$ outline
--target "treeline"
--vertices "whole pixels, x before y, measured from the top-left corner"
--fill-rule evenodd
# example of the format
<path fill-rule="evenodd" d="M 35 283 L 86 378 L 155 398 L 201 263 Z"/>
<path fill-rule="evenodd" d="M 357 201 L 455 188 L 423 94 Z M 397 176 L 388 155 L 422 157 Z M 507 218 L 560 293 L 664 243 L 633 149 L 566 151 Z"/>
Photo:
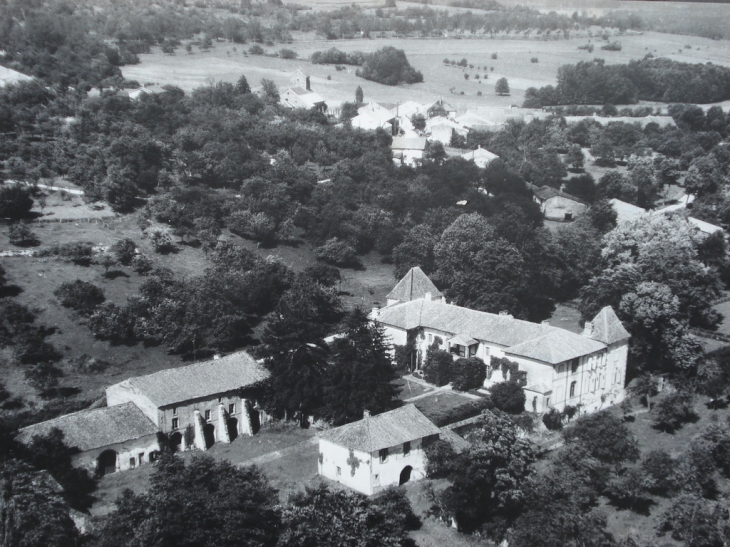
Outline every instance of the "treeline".
<path fill-rule="evenodd" d="M 591 62 L 580 62 L 575 65 L 563 65 L 558 69 L 558 86 L 547 85 L 539 89 L 527 88 L 523 107 L 534 108 L 545 106 L 581 104 L 633 104 L 640 100 L 702 104 L 723 101 L 730 98 L 730 68 L 709 64 L 696 64 L 684 63 L 662 58 L 655 58 L 650 54 L 640 61 L 631 61 L 626 65 L 606 65 L 603 60 L 597 59 Z"/>
<path fill-rule="evenodd" d="M 348 53 L 331 47 L 329 50 L 315 52 L 311 55 L 310 60 L 313 64 L 329 64 L 352 65 L 358 66 L 362 65 L 365 59 L 365 54 L 358 51 Z"/>

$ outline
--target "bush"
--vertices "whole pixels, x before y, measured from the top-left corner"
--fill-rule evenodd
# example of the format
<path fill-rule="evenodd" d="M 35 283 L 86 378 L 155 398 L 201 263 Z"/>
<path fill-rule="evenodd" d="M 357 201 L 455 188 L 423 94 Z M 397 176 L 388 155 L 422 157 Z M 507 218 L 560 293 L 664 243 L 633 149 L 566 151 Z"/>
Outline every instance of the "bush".
<path fill-rule="evenodd" d="M 418 399 L 415 404 L 436 426 L 441 427 L 480 415 L 484 410 L 490 410 L 495 407 L 490 398 L 486 397 L 478 400 L 470 400 L 464 404 L 437 411 L 433 411 L 424 405 L 420 408 Z"/>
<path fill-rule="evenodd" d="M 111 246 L 110 250 L 120 264 L 127 266 L 130 265 L 136 256 L 136 245 L 134 241 L 129 238 L 125 238 L 116 242 Z"/>
<path fill-rule="evenodd" d="M 452 373 L 451 375 L 453 388 L 462 391 L 466 391 L 477 388 L 482 387 L 486 377 L 486 366 L 483 360 L 477 357 L 471 357 L 467 359 L 461 358 L 454 362 L 452 366 Z"/>
<path fill-rule="evenodd" d="M 606 410 L 592 414 L 582 416 L 570 427 L 566 429 L 564 435 L 567 443 L 578 441 L 579 445 L 595 458 L 609 464 L 620 463 L 626 461 L 636 461 L 639 456 L 638 444 L 622 421 Z"/>
<path fill-rule="evenodd" d="M 361 267 L 361 264 L 356 255 L 354 248 L 346 242 L 339 240 L 336 237 L 329 240 L 323 245 L 315 249 L 315 254 L 318 260 L 335 266 L 346 267 Z"/>
<path fill-rule="evenodd" d="M 495 384 L 489 388 L 492 402 L 497 409 L 510 414 L 521 414 L 525 409 L 525 405 L 526 397 L 521 385 L 514 381 L 504 381 Z"/>
<path fill-rule="evenodd" d="M 283 59 L 292 60 L 298 58 L 298 53 L 290 49 L 281 49 L 279 52 L 279 57 Z"/>
<path fill-rule="evenodd" d="M 10 226 L 8 234 L 9 242 L 13 245 L 23 247 L 36 246 L 40 244 L 40 241 L 27 225 L 23 224 L 15 224 Z"/>
<path fill-rule="evenodd" d="M 83 316 L 90 316 L 98 306 L 105 301 L 103 290 L 90 283 L 78 279 L 73 282 L 65 282 L 53 292 L 63 306 L 74 310 Z"/>
<path fill-rule="evenodd" d="M 62 371 L 52 364 L 48 362 L 43 362 L 28 368 L 24 371 L 24 375 L 30 386 L 42 392 L 57 386 L 59 378 L 63 376 Z"/>
<path fill-rule="evenodd" d="M 16 184 L 0 187 L 0 219 L 8 219 L 14 221 L 20 220 L 28 217 L 33 206 L 33 202 L 30 191 Z"/>
<path fill-rule="evenodd" d="M 671 433 L 681 428 L 683 424 L 693 421 L 697 419 L 697 414 L 694 408 L 695 399 L 695 395 L 688 391 L 678 391 L 665 397 L 655 406 L 654 415 L 653 426 L 658 429 L 665 432 Z"/>
<path fill-rule="evenodd" d="M 560 431 L 563 427 L 563 416 L 561 412 L 554 408 L 551 408 L 549 412 L 545 413 L 542 418 L 542 420 L 547 429 L 551 431 Z"/>
<path fill-rule="evenodd" d="M 253 46 L 248 49 L 249 53 L 253 55 L 263 55 L 265 52 L 263 48 L 259 45 L 258 44 L 254 44 Z"/>
<path fill-rule="evenodd" d="M 96 337 L 103 340 L 120 341 L 134 338 L 133 326 L 135 321 L 127 308 L 121 308 L 110 302 L 106 302 L 97 307 L 95 311 L 90 317 L 88 321 L 87 326 Z"/>
<path fill-rule="evenodd" d="M 431 347 L 428 351 L 422 367 L 423 376 L 426 381 L 437 386 L 443 386 L 447 384 L 451 381 L 454 362 L 452 355 L 446 351 Z"/>
<path fill-rule="evenodd" d="M 154 265 L 152 261 L 144 255 L 140 254 L 133 258 L 131 265 L 132 269 L 136 272 L 141 275 L 145 275 L 153 269 Z"/>
<path fill-rule="evenodd" d="M 620 42 L 616 41 L 613 42 L 605 45 L 601 47 L 602 50 L 611 51 L 620 51 L 622 50 L 622 46 Z"/>
<path fill-rule="evenodd" d="M 654 450 L 647 454 L 641 464 L 643 470 L 647 478 L 649 491 L 660 496 L 672 496 L 678 491 L 679 487 L 678 483 L 674 479 L 677 467 L 677 462 L 666 452 L 662 450 Z"/>
<path fill-rule="evenodd" d="M 152 244 L 155 252 L 164 254 L 172 251 L 175 247 L 173 243 L 172 239 L 169 233 L 165 231 L 158 230 L 154 230 L 150 235 L 150 241 Z"/>
<path fill-rule="evenodd" d="M 91 264 L 93 253 L 93 247 L 91 243 L 78 242 L 58 244 L 39 252 L 37 256 L 53 256 L 65 259 L 78 265 L 87 266 Z"/>
<path fill-rule="evenodd" d="M 276 244 L 276 237 L 277 229 L 275 221 L 263 212 L 257 213 L 252 213 L 249 211 L 237 211 L 230 216 L 228 220 L 229 228 L 232 232 L 242 237 L 256 241 L 268 246 Z"/>
<path fill-rule="evenodd" d="M 532 57 L 531 59 L 531 63 L 538 63 L 539 61 L 537 57 Z"/>
<path fill-rule="evenodd" d="M 443 478 L 448 478 L 453 469 L 453 464 L 456 454 L 451 444 L 444 440 L 439 440 L 427 446 L 424 451 L 426 458 L 426 475 L 430 478 L 434 479 Z"/>

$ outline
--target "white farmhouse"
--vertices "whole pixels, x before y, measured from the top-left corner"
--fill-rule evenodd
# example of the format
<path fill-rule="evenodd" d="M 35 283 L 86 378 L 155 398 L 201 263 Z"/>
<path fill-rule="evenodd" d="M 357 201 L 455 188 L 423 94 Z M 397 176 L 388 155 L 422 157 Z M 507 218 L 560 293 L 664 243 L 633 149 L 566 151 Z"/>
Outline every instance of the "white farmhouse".
<path fill-rule="evenodd" d="M 427 142 L 426 138 L 418 137 L 393 137 L 391 147 L 394 162 L 398 165 L 405 165 L 414 166 L 423 159 Z"/>
<path fill-rule="evenodd" d="M 583 412 L 591 412 L 623 401 L 629 335 L 612 309 L 607 307 L 600 311 L 592 321 L 587 322 L 582 335 L 552 326 L 515 319 L 505 312 L 493 314 L 448 304 L 425 274 L 417 267 L 410 270 L 387 297 L 388 306 L 373 310 L 371 318 L 383 326 L 392 343 L 396 345 L 412 344 L 416 354 L 415 366 L 419 368 L 429 346 L 437 341 L 441 348 L 452 353 L 455 358 L 477 356 L 487 364 L 486 387 L 511 378 L 509 371 L 491 369 L 491 357 L 506 358 L 518 364 L 517 378 L 522 380 L 526 394 L 526 410 L 540 412 L 553 408 L 563 410 L 566 405 L 579 406 Z"/>
<path fill-rule="evenodd" d="M 478 146 L 478 148 L 470 151 L 462 155 L 461 157 L 468 161 L 474 161 L 477 166 L 481 168 L 486 168 L 491 162 L 499 157 L 499 156 L 489 151 Z"/>
<path fill-rule="evenodd" d="M 439 438 L 440 430 L 411 403 L 400 408 L 374 416 L 365 410 L 363 419 L 321 433 L 319 439 L 319 474 L 364 494 L 371 495 L 391 485 L 398 485 L 425 477 L 425 465 L 424 448 Z"/>

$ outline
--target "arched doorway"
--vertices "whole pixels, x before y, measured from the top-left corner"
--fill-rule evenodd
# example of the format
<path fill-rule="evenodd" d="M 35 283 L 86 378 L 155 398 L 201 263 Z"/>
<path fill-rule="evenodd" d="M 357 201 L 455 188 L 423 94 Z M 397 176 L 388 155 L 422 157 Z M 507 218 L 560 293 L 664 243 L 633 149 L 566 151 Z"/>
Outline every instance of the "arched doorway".
<path fill-rule="evenodd" d="M 238 435 L 238 422 L 237 418 L 230 418 L 228 421 L 228 430 L 230 442 L 236 439 Z"/>
<path fill-rule="evenodd" d="M 209 448 L 215 444 L 215 426 L 209 423 L 205 425 L 203 430 L 206 448 Z"/>
<path fill-rule="evenodd" d="M 97 464 L 97 468 L 100 475 L 104 475 L 113 473 L 117 471 L 117 453 L 112 450 L 106 450 L 99 455 Z"/>
<path fill-rule="evenodd" d="M 412 468 L 411 466 L 407 466 L 401 471 L 400 476 L 399 485 L 402 485 L 406 483 L 410 480 L 411 476 Z"/>
<path fill-rule="evenodd" d="M 181 450 L 182 446 L 182 433 L 178 431 L 173 433 L 170 437 L 170 446 L 173 452 L 177 452 Z"/>

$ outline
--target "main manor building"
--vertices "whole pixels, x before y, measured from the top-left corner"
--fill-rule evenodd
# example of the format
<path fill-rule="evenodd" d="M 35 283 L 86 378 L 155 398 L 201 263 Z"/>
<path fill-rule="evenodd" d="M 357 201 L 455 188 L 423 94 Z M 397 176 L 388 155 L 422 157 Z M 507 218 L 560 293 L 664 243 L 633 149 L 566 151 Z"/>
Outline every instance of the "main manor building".
<path fill-rule="evenodd" d="M 579 406 L 584 412 L 592 412 L 604 407 L 619 403 L 623 400 L 629 335 L 612 309 L 608 307 L 601 310 L 592 321 L 586 323 L 582 334 L 551 326 L 517 319 L 506 313 L 492 314 L 449 304 L 431 281 L 419 267 L 410 270 L 387 297 L 388 306 L 373 311 L 372 319 L 380 323 L 394 345 L 414 344 L 419 366 L 428 348 L 436 341 L 456 358 L 477 356 L 487 364 L 486 387 L 508 379 L 509 373 L 491 369 L 491 357 L 505 357 L 519 365 L 519 371 L 525 376 L 526 410 L 540 412 L 553 408 L 561 411 L 566 405 Z"/>

